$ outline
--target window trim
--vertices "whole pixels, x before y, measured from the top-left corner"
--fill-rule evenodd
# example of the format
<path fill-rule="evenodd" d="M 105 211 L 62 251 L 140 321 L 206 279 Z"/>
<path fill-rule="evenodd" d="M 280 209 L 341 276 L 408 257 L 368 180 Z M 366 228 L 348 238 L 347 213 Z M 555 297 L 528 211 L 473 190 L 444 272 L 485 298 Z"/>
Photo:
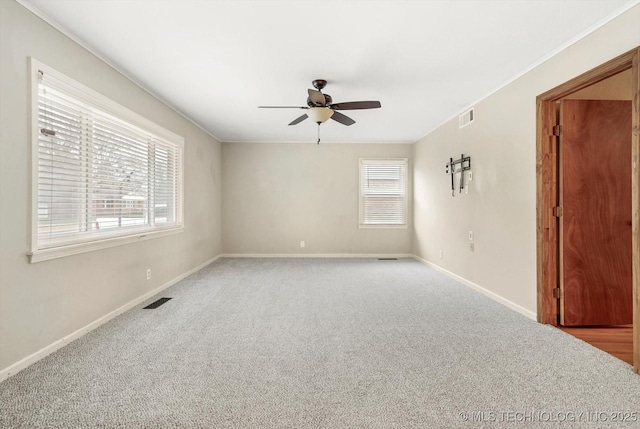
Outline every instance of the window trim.
<path fill-rule="evenodd" d="M 407 229 L 409 226 L 409 195 L 410 191 L 409 176 L 409 158 L 368 158 L 359 158 L 358 179 L 358 217 L 359 215 L 358 222 L 359 229 Z M 387 162 L 403 162 L 406 168 L 405 182 L 405 194 L 403 199 L 404 211 L 404 224 L 364 224 L 362 181 L 362 168 L 366 161 L 367 162 L 371 161 L 384 163 Z"/>
<path fill-rule="evenodd" d="M 29 61 L 30 83 L 30 124 L 31 132 L 29 186 L 30 196 L 29 221 L 30 225 L 29 246 L 28 256 L 31 263 L 98 250 L 180 233 L 184 232 L 184 138 L 170 131 L 99 93 L 35 59 L 30 56 Z M 178 180 L 178 192 L 176 216 L 176 224 L 169 227 L 156 227 L 152 230 L 138 231 L 100 238 L 89 241 L 65 244 L 55 247 L 38 249 L 38 155 L 39 141 L 38 118 L 38 88 L 40 71 L 52 76 L 66 86 L 70 94 L 92 104 L 111 115 L 124 120 L 157 136 L 177 146 L 179 153 L 180 161 L 177 166 Z"/>

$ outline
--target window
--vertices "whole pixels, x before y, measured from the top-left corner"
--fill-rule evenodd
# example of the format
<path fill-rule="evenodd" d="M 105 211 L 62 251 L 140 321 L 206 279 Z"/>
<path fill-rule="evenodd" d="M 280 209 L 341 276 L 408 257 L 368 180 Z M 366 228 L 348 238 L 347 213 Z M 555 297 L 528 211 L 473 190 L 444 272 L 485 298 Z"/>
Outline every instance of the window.
<path fill-rule="evenodd" d="M 32 219 L 31 258 L 32 262 L 138 240 L 182 229 L 182 173 L 183 139 L 44 65 L 32 59 L 33 144 L 32 159 Z"/>
<path fill-rule="evenodd" d="M 360 227 L 407 227 L 407 158 L 401 159 L 360 159 Z"/>

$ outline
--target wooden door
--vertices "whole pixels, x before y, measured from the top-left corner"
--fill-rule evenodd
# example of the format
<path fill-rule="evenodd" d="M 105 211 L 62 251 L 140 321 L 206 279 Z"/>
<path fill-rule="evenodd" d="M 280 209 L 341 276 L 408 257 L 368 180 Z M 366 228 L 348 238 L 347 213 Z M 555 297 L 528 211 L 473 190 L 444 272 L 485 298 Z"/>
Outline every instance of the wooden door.
<path fill-rule="evenodd" d="M 631 136 L 632 124 L 631 101 L 587 100 L 562 100 L 560 106 L 560 122 L 561 126 L 560 143 L 560 204 L 562 208 L 560 219 L 560 323 L 565 326 L 588 325 L 616 325 L 632 323 L 632 249 Z"/>

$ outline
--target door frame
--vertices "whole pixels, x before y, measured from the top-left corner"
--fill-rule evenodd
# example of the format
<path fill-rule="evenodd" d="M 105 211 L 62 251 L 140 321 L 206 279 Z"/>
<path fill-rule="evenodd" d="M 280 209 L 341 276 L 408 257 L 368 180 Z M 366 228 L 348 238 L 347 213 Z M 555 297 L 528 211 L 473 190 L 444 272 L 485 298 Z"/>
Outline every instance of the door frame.
<path fill-rule="evenodd" d="M 639 211 L 640 200 L 640 47 L 639 46 L 538 96 L 536 100 L 536 225 L 537 269 L 537 322 L 558 326 L 558 300 L 554 295 L 554 290 L 558 285 L 559 265 L 558 242 L 559 238 L 558 223 L 553 211 L 558 204 L 558 192 L 557 139 L 553 134 L 555 119 L 556 102 L 570 94 L 628 69 L 632 69 L 632 196 L 632 249 L 633 271 L 632 277 L 633 301 L 633 368 L 635 372 L 640 374 L 640 237 L 639 233 L 640 221 Z"/>

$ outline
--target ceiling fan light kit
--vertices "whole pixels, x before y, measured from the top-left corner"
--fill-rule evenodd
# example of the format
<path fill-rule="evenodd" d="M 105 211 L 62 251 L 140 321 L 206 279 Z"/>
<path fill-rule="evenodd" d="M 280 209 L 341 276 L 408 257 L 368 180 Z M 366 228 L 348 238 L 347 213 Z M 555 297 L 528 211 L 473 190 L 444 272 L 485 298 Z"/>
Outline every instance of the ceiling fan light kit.
<path fill-rule="evenodd" d="M 307 106 L 257 106 L 260 108 L 285 108 L 306 109 L 306 113 L 290 122 L 288 126 L 295 125 L 309 118 L 319 126 L 330 118 L 344 125 L 349 126 L 355 124 L 354 120 L 335 110 L 357 110 L 378 108 L 382 107 L 379 101 L 363 101 L 339 103 L 332 103 L 332 98 L 329 94 L 324 94 L 320 91 L 326 86 L 327 81 L 322 79 L 317 79 L 311 82 L 315 89 L 308 89 Z M 320 142 L 318 128 L 318 143 Z"/>
<path fill-rule="evenodd" d="M 334 113 L 334 111 L 327 107 L 310 107 L 306 115 L 314 122 L 319 124 L 324 122 L 331 118 Z"/>

